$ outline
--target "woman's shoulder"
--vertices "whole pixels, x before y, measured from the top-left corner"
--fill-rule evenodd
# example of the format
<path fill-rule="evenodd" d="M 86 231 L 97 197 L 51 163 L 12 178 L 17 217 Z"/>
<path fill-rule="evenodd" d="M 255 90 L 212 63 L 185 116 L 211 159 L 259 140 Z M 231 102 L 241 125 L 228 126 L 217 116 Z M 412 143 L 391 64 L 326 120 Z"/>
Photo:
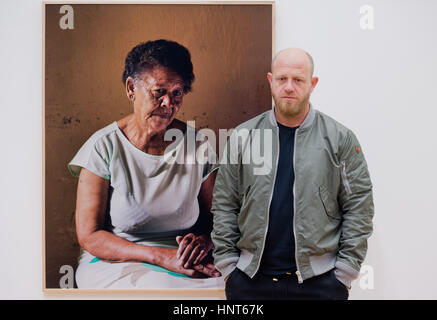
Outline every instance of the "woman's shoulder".
<path fill-rule="evenodd" d="M 114 134 L 117 128 L 116 122 L 114 122 L 94 132 L 81 147 L 69 164 L 68 167 L 73 176 L 78 177 L 82 168 L 85 168 L 99 176 L 105 179 L 110 179 L 109 164 L 112 158 Z"/>
<path fill-rule="evenodd" d="M 112 138 L 117 130 L 118 129 L 117 122 L 116 123 L 115 121 L 110 124 L 100 129 L 99 129 L 92 134 L 86 142 L 90 144 L 103 143 L 106 141 L 112 140 Z"/>

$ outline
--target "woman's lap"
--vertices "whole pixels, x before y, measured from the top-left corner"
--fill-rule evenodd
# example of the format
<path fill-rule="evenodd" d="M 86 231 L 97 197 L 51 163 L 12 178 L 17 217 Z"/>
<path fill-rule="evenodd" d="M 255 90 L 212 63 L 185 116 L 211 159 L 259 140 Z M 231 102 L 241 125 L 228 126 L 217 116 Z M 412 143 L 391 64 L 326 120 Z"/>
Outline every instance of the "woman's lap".
<path fill-rule="evenodd" d="M 223 277 L 215 278 L 194 279 L 181 274 L 175 273 L 154 265 L 138 262 L 132 262 L 112 263 L 103 261 L 84 251 L 80 259 L 78 267 L 76 271 L 76 283 L 80 289 L 155 289 L 197 288 L 224 289 Z"/>

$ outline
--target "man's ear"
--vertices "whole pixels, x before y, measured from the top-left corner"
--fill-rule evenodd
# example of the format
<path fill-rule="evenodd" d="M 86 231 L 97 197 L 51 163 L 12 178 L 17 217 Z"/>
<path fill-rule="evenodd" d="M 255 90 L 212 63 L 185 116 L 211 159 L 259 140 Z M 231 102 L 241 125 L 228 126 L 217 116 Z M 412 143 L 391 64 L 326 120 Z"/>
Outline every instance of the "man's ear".
<path fill-rule="evenodd" d="M 271 87 L 272 83 L 272 73 L 268 72 L 267 74 L 267 78 L 270 84 Z"/>
<path fill-rule="evenodd" d="M 313 77 L 311 81 L 311 93 L 316 86 L 318 82 L 319 78 L 317 77 Z"/>

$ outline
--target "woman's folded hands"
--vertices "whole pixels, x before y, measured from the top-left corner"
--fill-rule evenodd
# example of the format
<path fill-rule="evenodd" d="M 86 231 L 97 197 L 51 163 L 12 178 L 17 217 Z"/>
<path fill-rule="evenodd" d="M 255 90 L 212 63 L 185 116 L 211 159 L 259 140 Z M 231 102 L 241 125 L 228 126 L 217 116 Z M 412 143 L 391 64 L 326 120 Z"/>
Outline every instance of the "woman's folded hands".
<path fill-rule="evenodd" d="M 197 235 L 190 233 L 184 236 L 180 236 L 176 237 L 176 240 L 179 245 L 176 255 L 178 262 L 185 269 L 192 269 L 208 277 L 217 277 L 221 276 L 220 272 L 215 267 L 213 263 L 212 254 L 213 244 L 209 235 L 201 234 L 203 235 Z"/>

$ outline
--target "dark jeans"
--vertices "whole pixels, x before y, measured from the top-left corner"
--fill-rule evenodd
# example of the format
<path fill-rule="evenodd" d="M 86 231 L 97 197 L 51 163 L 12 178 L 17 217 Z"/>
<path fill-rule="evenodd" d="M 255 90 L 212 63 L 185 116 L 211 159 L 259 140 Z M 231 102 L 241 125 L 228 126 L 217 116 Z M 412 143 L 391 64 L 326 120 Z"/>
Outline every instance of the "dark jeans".
<path fill-rule="evenodd" d="M 306 280 L 301 284 L 298 283 L 297 277 L 294 273 L 277 276 L 273 276 L 258 274 L 252 279 L 243 272 L 236 268 L 230 275 L 226 282 L 225 291 L 228 300 L 287 300 L 291 299 L 296 300 L 347 300 L 349 295 L 347 289 L 335 276 L 333 269 L 325 273 Z"/>

